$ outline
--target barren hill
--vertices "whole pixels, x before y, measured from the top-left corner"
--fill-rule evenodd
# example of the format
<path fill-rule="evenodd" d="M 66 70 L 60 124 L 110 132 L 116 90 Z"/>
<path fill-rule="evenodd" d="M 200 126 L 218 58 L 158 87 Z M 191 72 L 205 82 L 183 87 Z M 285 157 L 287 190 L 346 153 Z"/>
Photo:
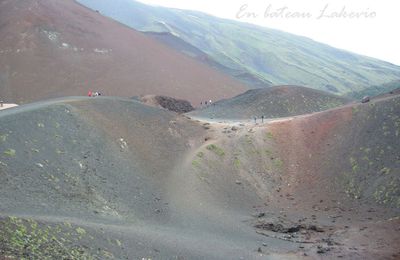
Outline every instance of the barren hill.
<path fill-rule="evenodd" d="M 0 0 L 0 95 L 5 102 L 25 103 L 46 98 L 70 95 L 86 95 L 88 90 L 99 91 L 107 95 L 128 96 L 151 94 L 166 95 L 185 99 L 197 104 L 200 100 L 213 98 L 217 99 L 229 97 L 239 93 L 245 89 L 240 83 L 186 56 L 159 43 L 143 34 L 102 16 L 98 13 L 88 9 L 71 0 L 61 1 L 39 0 Z"/>
<path fill-rule="evenodd" d="M 219 101 L 211 105 L 190 113 L 191 116 L 205 118 L 225 119 L 246 120 L 251 120 L 255 117 L 260 118 L 263 116 L 266 118 L 274 118 L 285 117 L 304 114 L 326 110 L 340 106 L 350 102 L 352 100 L 341 97 L 325 92 L 303 87 L 295 86 L 277 86 L 271 88 L 250 90 L 233 98 Z"/>

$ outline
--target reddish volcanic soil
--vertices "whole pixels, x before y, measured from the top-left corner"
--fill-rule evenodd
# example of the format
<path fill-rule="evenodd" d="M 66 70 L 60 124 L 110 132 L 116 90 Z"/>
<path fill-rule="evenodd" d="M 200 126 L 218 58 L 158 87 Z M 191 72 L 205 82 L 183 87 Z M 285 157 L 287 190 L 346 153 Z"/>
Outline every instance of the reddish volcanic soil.
<path fill-rule="evenodd" d="M 176 51 L 171 49 L 140 33 L 107 18 L 82 6 L 71 0 L 62 1 L 38 0 L 0 0 L 0 96 L 5 102 L 24 103 L 54 97 L 69 95 L 86 95 L 89 89 L 108 95 L 128 97 L 149 94 L 165 95 L 189 100 L 196 105 L 202 100 L 227 98 L 242 92 L 245 88 L 242 84 Z"/>

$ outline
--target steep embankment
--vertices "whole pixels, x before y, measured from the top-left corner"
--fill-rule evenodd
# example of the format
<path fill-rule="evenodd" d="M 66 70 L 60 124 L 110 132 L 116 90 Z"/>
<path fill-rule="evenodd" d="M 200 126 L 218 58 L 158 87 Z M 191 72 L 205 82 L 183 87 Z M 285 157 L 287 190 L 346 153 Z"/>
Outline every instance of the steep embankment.
<path fill-rule="evenodd" d="M 325 193 L 338 191 L 346 193 L 350 197 L 359 200 L 365 205 L 377 203 L 400 209 L 400 99 L 398 95 L 377 100 L 366 104 L 358 104 L 328 111 L 309 116 L 304 116 L 285 121 L 272 123 L 270 127 L 273 134 L 277 139 L 286 165 L 287 177 L 294 191 L 298 188 L 310 195 L 307 200 L 314 201 L 319 199 Z M 315 190 L 314 195 L 308 191 Z"/>
<path fill-rule="evenodd" d="M 72 0 L 60 1 L 40 0 L 19 0 L 13 1 L 1 0 L 0 5 L 0 96 L 5 102 L 24 103 L 55 97 L 70 95 L 86 95 L 88 90 L 99 91 L 106 95 L 131 97 L 137 95 L 154 94 L 171 96 L 188 100 L 197 104 L 200 100 L 212 98 L 217 99 L 230 97 L 246 90 L 244 86 L 232 79 L 199 62 L 163 45 L 143 34 L 105 17 L 78 4 Z"/>
<path fill-rule="evenodd" d="M 227 119 L 236 120 L 251 120 L 255 117 L 260 118 L 263 116 L 266 118 L 276 118 L 292 116 L 316 112 L 326 110 L 340 106 L 350 102 L 351 100 L 324 92 L 297 86 L 278 86 L 273 88 L 250 90 L 233 98 L 217 102 L 210 106 L 193 112 L 188 115 L 201 118 Z"/>

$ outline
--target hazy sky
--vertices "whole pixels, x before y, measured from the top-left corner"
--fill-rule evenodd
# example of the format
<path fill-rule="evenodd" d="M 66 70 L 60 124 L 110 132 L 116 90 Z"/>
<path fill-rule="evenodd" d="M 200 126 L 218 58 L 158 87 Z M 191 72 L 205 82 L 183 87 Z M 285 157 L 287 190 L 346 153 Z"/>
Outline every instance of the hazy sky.
<path fill-rule="evenodd" d="M 308 0 L 231 0 L 227 1 L 207 0 L 139 0 L 144 3 L 186 9 L 197 10 L 220 17 L 252 23 L 300 35 L 306 36 L 329 45 L 384 60 L 400 65 L 400 38 L 399 34 L 400 18 L 400 1 L 394 0 Z"/>

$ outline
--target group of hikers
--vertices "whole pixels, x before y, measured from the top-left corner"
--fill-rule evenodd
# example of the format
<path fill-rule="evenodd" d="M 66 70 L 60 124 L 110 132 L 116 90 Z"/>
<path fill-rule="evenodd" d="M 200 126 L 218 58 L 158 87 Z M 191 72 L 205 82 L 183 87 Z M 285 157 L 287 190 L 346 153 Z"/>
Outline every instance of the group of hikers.
<path fill-rule="evenodd" d="M 264 123 L 265 116 L 261 116 L 261 123 Z M 257 119 L 258 119 L 255 115 L 254 120 L 255 124 L 257 124 Z"/>
<path fill-rule="evenodd" d="M 200 103 L 200 107 L 203 107 L 203 105 L 206 107 L 213 104 L 212 101 L 213 100 L 208 100 L 210 101 L 203 101 L 205 102 L 201 101 Z"/>
<path fill-rule="evenodd" d="M 95 97 L 103 95 L 99 92 L 92 92 L 90 89 L 88 92 L 88 96 L 91 97 Z"/>

